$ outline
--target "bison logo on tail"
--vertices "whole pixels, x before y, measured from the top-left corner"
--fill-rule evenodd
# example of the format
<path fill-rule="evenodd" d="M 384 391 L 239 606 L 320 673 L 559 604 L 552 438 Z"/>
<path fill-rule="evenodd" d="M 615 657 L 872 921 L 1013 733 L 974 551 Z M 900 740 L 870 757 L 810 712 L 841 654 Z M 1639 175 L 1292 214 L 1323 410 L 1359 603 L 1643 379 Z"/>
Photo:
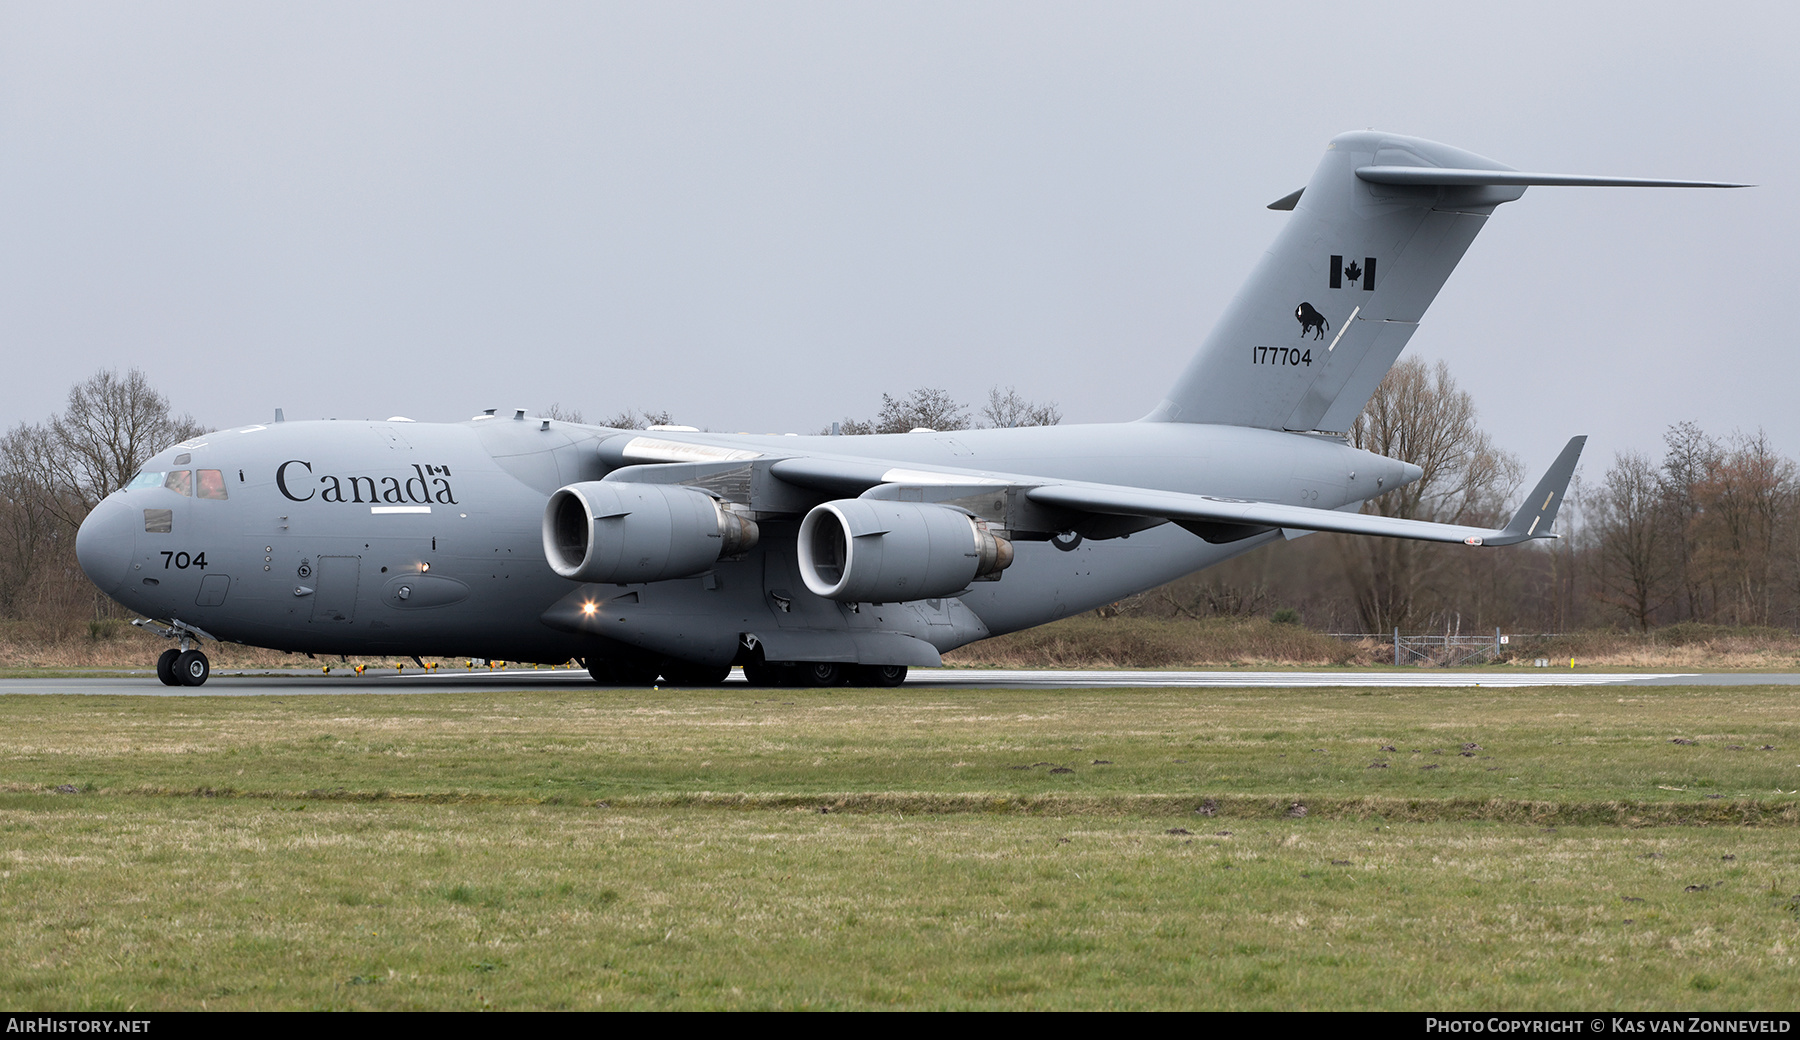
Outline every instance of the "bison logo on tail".
<path fill-rule="evenodd" d="M 1330 327 L 1327 319 L 1308 302 L 1301 302 L 1295 310 L 1295 316 L 1302 328 L 1303 340 L 1309 332 L 1313 333 L 1315 339 L 1322 339 L 1323 333 Z"/>

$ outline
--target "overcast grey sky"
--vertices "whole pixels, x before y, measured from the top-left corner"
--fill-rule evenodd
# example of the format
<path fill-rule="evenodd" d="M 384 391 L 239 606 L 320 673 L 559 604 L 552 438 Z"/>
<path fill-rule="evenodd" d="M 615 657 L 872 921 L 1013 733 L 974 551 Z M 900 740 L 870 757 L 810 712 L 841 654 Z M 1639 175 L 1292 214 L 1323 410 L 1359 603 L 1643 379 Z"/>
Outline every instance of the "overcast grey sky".
<path fill-rule="evenodd" d="M 1745 191 L 1535 188 L 1497 213 L 1428 314 L 1407 353 L 1449 362 L 1499 443 L 1538 472 L 1571 433 L 1591 433 L 1589 473 L 1623 447 L 1659 452 L 1662 429 L 1687 418 L 1716 433 L 1763 427 L 1783 453 L 1800 455 L 1800 411 L 1794 409 L 1797 263 L 1796 5 L 1600 4 L 804 3 L 656 4 L 40 4 L 0 2 L 0 423 L 57 411 L 69 385 L 103 367 L 141 366 L 180 408 L 213 425 L 302 417 L 463 419 L 485 407 L 663 408 L 709 429 L 809 432 L 921 384 L 975 402 L 995 383 L 1062 406 L 1067 422 L 1131 420 L 1153 407 L 1286 217 L 1262 207 L 1305 183 L 1332 134 L 1368 127 L 1434 138 L 1527 170 L 1756 181 Z"/>

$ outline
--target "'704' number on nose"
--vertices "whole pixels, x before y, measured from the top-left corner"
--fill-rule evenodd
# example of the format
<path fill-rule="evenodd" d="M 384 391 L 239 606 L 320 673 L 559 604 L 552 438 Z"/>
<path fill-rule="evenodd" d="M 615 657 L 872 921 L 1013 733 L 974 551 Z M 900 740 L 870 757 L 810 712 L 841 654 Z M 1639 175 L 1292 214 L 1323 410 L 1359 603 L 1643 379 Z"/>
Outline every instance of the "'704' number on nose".
<path fill-rule="evenodd" d="M 191 567 L 203 570 L 207 567 L 205 551 L 191 555 L 185 552 L 162 551 L 165 563 L 165 569 L 187 569 Z"/>

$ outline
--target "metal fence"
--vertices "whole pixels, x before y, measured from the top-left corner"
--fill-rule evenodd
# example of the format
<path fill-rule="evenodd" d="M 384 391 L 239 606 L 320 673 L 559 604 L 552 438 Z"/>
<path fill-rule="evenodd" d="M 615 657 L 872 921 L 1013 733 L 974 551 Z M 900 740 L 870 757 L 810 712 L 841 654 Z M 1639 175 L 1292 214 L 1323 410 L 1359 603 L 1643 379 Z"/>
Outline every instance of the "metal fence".
<path fill-rule="evenodd" d="M 1491 636 L 1454 633 L 1427 635 L 1403 635 L 1397 627 L 1392 633 L 1329 633 L 1333 637 L 1351 641 L 1392 643 L 1394 666 L 1412 665 L 1449 667 L 1493 659 L 1503 654 L 1514 639 L 1539 639 L 1552 638 L 1553 634 L 1544 633 L 1524 634 L 1507 634 L 1497 627 Z"/>

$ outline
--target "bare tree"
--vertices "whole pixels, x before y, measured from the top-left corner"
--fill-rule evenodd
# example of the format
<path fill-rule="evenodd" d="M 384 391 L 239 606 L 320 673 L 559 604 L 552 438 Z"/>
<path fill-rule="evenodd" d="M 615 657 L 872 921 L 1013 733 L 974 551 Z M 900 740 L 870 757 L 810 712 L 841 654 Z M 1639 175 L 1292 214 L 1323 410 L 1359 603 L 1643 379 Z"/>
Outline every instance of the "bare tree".
<path fill-rule="evenodd" d="M 143 373 L 135 369 L 123 374 L 104 370 L 71 388 L 66 411 L 41 423 L 21 423 L 0 440 L 0 566 L 0 605 L 12 612 L 63 613 L 86 600 L 105 610 L 104 599 L 82 578 L 73 555 L 74 533 L 98 501 L 124 485 L 154 452 L 199 435 L 203 428 L 189 416 L 171 414 L 168 399 L 151 387 Z"/>
<path fill-rule="evenodd" d="M 904 433 L 923 428 L 939 432 L 978 428 L 1002 428 L 1057 425 L 1062 416 L 1055 402 L 1041 404 L 1021 397 L 1014 387 L 995 387 L 990 388 L 987 405 L 981 410 L 979 423 L 970 421 L 967 408 L 941 389 L 921 386 L 900 399 L 884 393 L 882 408 L 873 420 L 846 418 L 837 424 L 842 435 L 861 435 L 881 433 Z"/>
<path fill-rule="evenodd" d="M 49 514 L 73 531 L 102 498 L 125 485 L 149 456 L 166 447 L 199 435 L 204 430 L 191 416 L 171 414 L 168 399 L 151 387 L 142 371 L 134 369 L 122 376 L 114 370 L 102 371 L 71 388 L 66 411 L 41 424 L 19 426 L 7 435 L 6 480 L 14 487 L 42 489 Z"/>
<path fill-rule="evenodd" d="M 1040 404 L 1020 397 L 1015 388 L 1008 386 L 1003 392 L 1000 387 L 994 386 L 989 389 L 987 405 L 981 410 L 983 425 L 992 428 L 1030 427 L 1058 425 L 1062 417 L 1060 411 L 1055 402 Z"/>
<path fill-rule="evenodd" d="M 660 425 L 674 425 L 674 419 L 667 410 L 658 411 L 626 409 L 604 420 L 600 425 L 615 429 L 646 429 L 651 426 Z"/>
<path fill-rule="evenodd" d="M 900 399 L 883 393 L 881 410 L 873 420 L 844 419 L 839 424 L 840 432 L 845 435 L 905 433 L 921 428 L 937 431 L 952 431 L 970 428 L 966 406 L 955 401 L 947 392 L 937 388 L 919 387 Z"/>
<path fill-rule="evenodd" d="M 1700 509 L 1694 520 L 1697 550 L 1693 561 L 1707 577 L 1718 619 L 1741 625 L 1769 624 L 1774 612 L 1776 549 L 1779 527 L 1790 513 L 1795 490 L 1794 463 L 1775 455 L 1762 431 L 1754 435 L 1737 435 L 1692 490 Z"/>
<path fill-rule="evenodd" d="M 1699 521 L 1704 509 L 1697 489 L 1715 467 L 1724 451 L 1717 441 L 1703 432 L 1695 423 L 1685 421 L 1669 427 L 1664 437 L 1667 448 L 1662 469 L 1662 493 L 1667 507 L 1682 597 L 1679 606 L 1682 617 L 1692 621 L 1711 616 L 1716 597 L 1696 559 Z"/>
<path fill-rule="evenodd" d="M 957 402 L 946 392 L 937 388 L 920 387 L 914 390 L 904 398 L 897 399 L 883 393 L 883 404 L 875 422 L 878 433 L 901 433 L 922 428 L 941 432 L 967 429 L 969 425 L 966 407 Z"/>
<path fill-rule="evenodd" d="M 1607 473 L 1595 503 L 1598 543 L 1594 563 L 1597 572 L 1595 594 L 1600 600 L 1620 610 L 1640 631 L 1648 631 L 1657 612 L 1678 595 L 1677 562 L 1670 549 L 1671 527 L 1658 466 L 1639 452 L 1620 453 Z"/>
<path fill-rule="evenodd" d="M 1519 478 L 1520 466 L 1513 457 L 1495 448 L 1476 424 L 1476 410 L 1469 394 L 1458 388 L 1444 363 L 1429 366 L 1415 358 L 1395 364 L 1354 423 L 1350 435 L 1354 446 L 1417 465 L 1424 471 L 1421 480 L 1383 494 L 1364 506 L 1365 513 L 1460 524 L 1492 524 Z M 1364 625 L 1374 632 L 1405 625 L 1420 614 L 1422 596 L 1451 560 L 1440 547 L 1402 539 L 1343 540 L 1342 561 Z"/>
<path fill-rule="evenodd" d="M 115 370 L 104 370 L 71 388 L 66 411 L 50 420 L 50 431 L 55 443 L 49 448 L 58 459 L 60 484 L 80 505 L 81 516 L 72 518 L 74 527 L 97 502 L 129 481 L 149 456 L 162 449 L 200 434 L 204 430 L 190 415 L 173 416 L 168 399 L 152 387 L 142 370 L 132 369 L 122 376 Z"/>
<path fill-rule="evenodd" d="M 27 609 L 28 590 L 36 584 L 37 576 L 53 568 L 51 561 L 71 541 L 55 487 L 40 474 L 53 474 L 47 424 L 19 424 L 0 441 L 0 612 L 13 617 Z"/>
<path fill-rule="evenodd" d="M 540 417 L 557 421 L 580 424 L 585 421 L 581 410 L 572 408 L 564 409 L 559 402 L 554 402 L 540 413 Z"/>

